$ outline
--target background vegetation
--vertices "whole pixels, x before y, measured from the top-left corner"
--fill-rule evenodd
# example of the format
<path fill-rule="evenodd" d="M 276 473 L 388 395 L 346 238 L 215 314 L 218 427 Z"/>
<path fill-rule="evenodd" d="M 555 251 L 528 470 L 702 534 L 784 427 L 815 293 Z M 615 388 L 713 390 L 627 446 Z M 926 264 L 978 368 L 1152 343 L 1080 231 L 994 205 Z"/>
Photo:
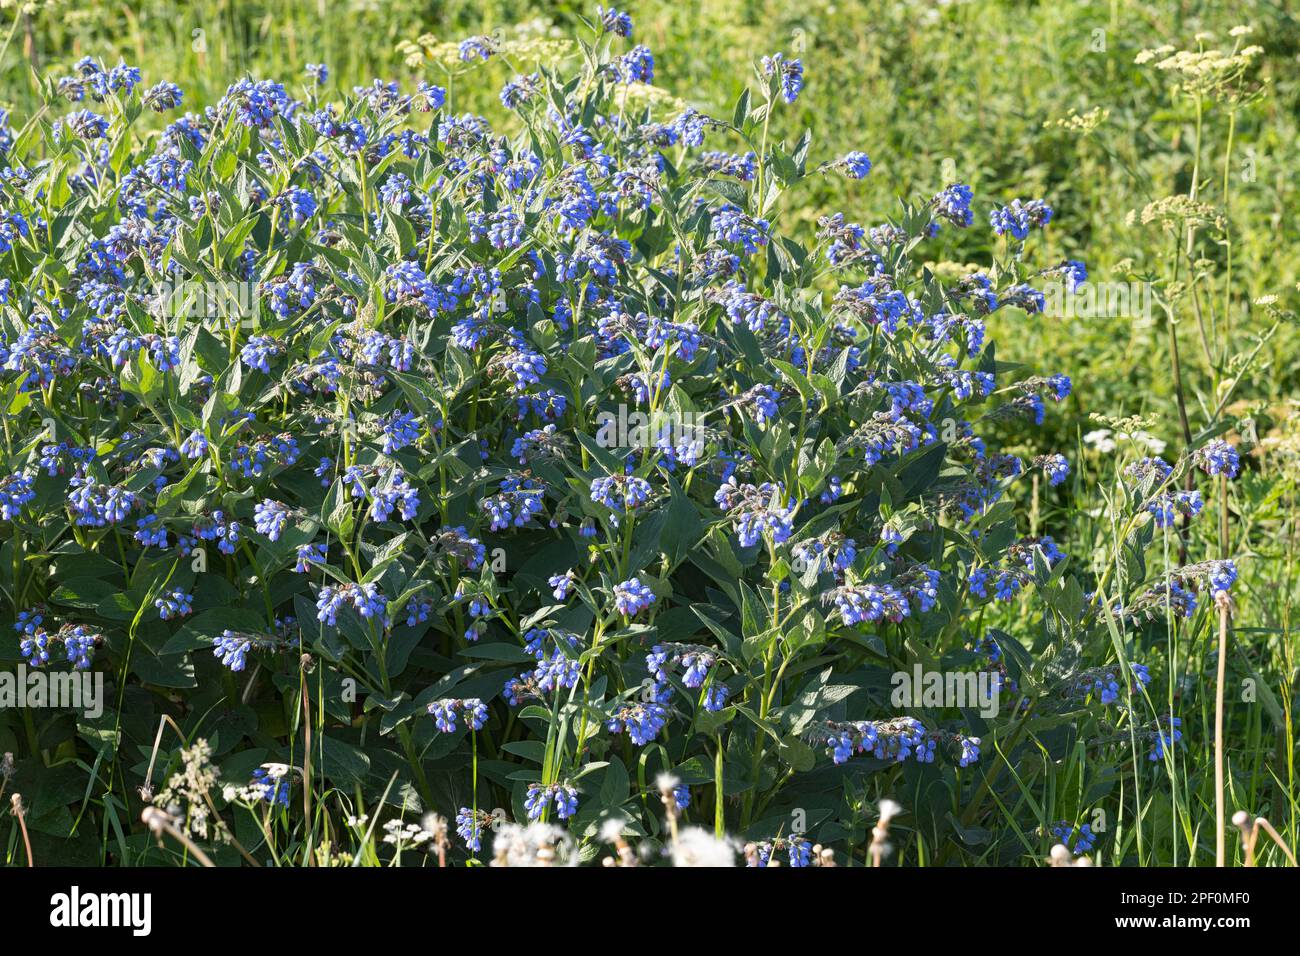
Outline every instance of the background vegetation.
<path fill-rule="evenodd" d="M 1296 139 L 1300 100 L 1300 22 L 1286 3 L 1110 2 L 732 2 L 651 0 L 632 6 L 639 41 L 656 52 L 656 85 L 707 114 L 728 116 L 757 56 L 779 49 L 802 59 L 808 83 L 797 105 L 773 117 L 776 134 L 811 127 L 821 156 L 866 150 L 876 164 L 868 179 L 812 178 L 781 206 L 781 227 L 812 234 L 818 214 L 841 209 L 849 219 L 871 224 L 897 212 L 896 195 L 931 194 L 958 178 L 986 202 L 1042 195 L 1057 213 L 1041 241 L 1043 260 L 1083 259 L 1095 280 L 1151 282 L 1156 298 L 1150 322 L 1126 317 L 991 318 L 999 359 L 1070 372 L 1075 393 L 1047 425 L 1076 467 L 1066 487 L 1034 491 L 1031 533 L 1049 534 L 1084 563 L 1105 561 L 1111 529 L 1100 525 L 1100 492 L 1113 478 L 1111 453 L 1088 433 L 1142 429 L 1174 456 L 1192 436 L 1217 428 L 1243 452 L 1243 478 L 1231 487 L 1231 520 L 1225 535 L 1215 519 L 1193 524 L 1188 548 L 1195 557 L 1231 555 L 1241 570 L 1229 663 L 1229 806 L 1267 815 L 1293 847 L 1300 835 L 1300 794 L 1295 765 L 1296 639 L 1292 616 L 1300 588 L 1297 487 L 1300 476 L 1300 353 L 1293 314 L 1300 271 L 1300 159 Z M 408 45 L 426 34 L 453 41 L 478 32 L 513 38 L 571 35 L 584 9 L 567 3 L 449 2 L 98 2 L 5 6 L 0 23 L 15 25 L 0 61 L 0 103 L 23 119 L 42 106 L 39 74 L 67 72 L 82 55 L 143 65 L 151 82 L 166 78 L 185 89 L 187 110 L 215 103 L 236 76 L 299 78 L 306 63 L 326 63 L 341 89 L 379 77 L 446 83 L 446 77 Z M 1143 827 L 1100 845 L 1103 863 L 1204 863 L 1213 839 L 1213 619 L 1206 615 L 1187 635 L 1179 697 L 1190 747 L 1159 795 L 1148 795 L 1137 811 Z M 1172 72 L 1136 60 L 1141 51 L 1162 46 L 1230 49 L 1238 41 L 1263 49 L 1246 75 L 1194 91 Z M 997 809 L 1011 821 L 1036 800 L 1085 807 L 1114 783 L 1085 774 L 1080 753 L 1038 768 L 1039 783 L 1003 794 Z M 494 61 L 454 80 L 461 108 L 482 112 L 510 128 L 495 95 L 509 71 Z M 988 259 L 991 234 L 982 229 L 946 231 L 932 248 L 936 267 Z M 1165 228 L 1153 202 L 1189 195 L 1213 207 L 1216 221 L 1191 231 Z M 1022 851 L 1009 831 L 990 841 L 983 833 L 974 860 L 1005 860 Z M 1254 30 L 1239 41 L 1229 32 L 1242 24 Z M 1256 688 L 1248 701 L 1239 692 L 1247 679 Z"/>

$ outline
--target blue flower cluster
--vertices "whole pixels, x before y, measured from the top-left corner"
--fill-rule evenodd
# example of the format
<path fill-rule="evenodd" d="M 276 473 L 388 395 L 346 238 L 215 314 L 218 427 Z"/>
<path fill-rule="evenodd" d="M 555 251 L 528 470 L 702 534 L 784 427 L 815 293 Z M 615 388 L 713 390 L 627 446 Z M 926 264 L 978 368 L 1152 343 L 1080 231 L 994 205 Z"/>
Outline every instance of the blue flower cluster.
<path fill-rule="evenodd" d="M 1092 830 L 1090 824 L 1086 823 L 1075 826 L 1065 821 L 1061 821 L 1054 824 L 1051 829 L 1052 837 L 1065 846 L 1073 854 L 1083 854 L 1095 848 L 1096 836 Z"/>
<path fill-rule="evenodd" d="M 789 866 L 794 867 L 808 867 L 812 865 L 812 844 L 805 837 L 796 836 L 792 837 L 778 837 L 768 840 L 758 841 L 746 847 L 747 867 L 766 868 L 780 863 L 774 858 L 776 854 L 784 852 Z"/>
<path fill-rule="evenodd" d="M 103 635 L 87 626 L 78 624 L 67 624 L 51 634 L 44 626 L 48 611 L 43 606 L 20 611 L 13 626 L 19 637 L 19 650 L 23 658 L 32 666 L 41 667 L 49 663 L 52 649 L 62 647 L 65 659 L 77 670 L 88 670 L 92 665 L 95 650 L 104 643 Z"/>
<path fill-rule="evenodd" d="M 555 807 L 557 817 L 562 820 L 572 817 L 578 810 L 578 792 L 575 787 L 565 784 L 553 784 L 549 786 L 538 784 L 530 784 L 524 802 L 525 811 L 529 820 L 537 820 L 541 818 L 548 807 L 553 803 Z"/>
<path fill-rule="evenodd" d="M 359 730 L 370 747 L 438 732 L 432 751 L 402 747 L 415 787 L 435 759 L 439 768 L 490 767 L 472 785 L 532 820 L 574 817 L 581 785 L 620 797 L 627 772 L 717 759 L 752 791 L 734 802 L 691 775 L 697 806 L 752 818 L 813 762 L 803 737 L 840 765 L 859 754 L 884 762 L 975 764 L 983 746 L 971 727 L 901 716 L 839 723 L 833 672 L 856 676 L 865 661 L 916 646 L 973 657 L 962 647 L 1043 590 L 1068 590 L 1066 554 L 1092 544 L 1018 535 L 1016 483 L 1031 465 L 1064 495 L 1071 462 L 1027 437 L 1072 390 L 1066 374 L 1031 376 L 993 355 L 990 318 L 1005 308 L 1041 313 L 1045 297 L 1029 280 L 1088 281 L 1083 262 L 1030 263 L 1026 240 L 1054 217 L 1045 200 L 1016 200 L 988 211 L 998 258 L 944 279 L 924 265 L 939 229 L 971 229 L 971 248 L 984 248 L 972 189 L 956 181 L 889 220 L 853 222 L 832 211 L 800 240 L 782 234 L 789 191 L 810 174 L 870 175 L 874 161 L 862 150 L 818 162 L 750 134 L 802 94 L 805 64 L 778 52 L 757 63 L 759 94 L 723 121 L 650 94 L 656 61 L 623 11 L 596 7 L 582 80 L 540 65 L 500 90 L 505 124 L 466 112 L 456 89 L 382 81 L 340 92 L 321 63 L 291 84 L 250 76 L 144 139 L 128 127 L 142 106 L 165 113 L 191 103 L 173 83 L 146 84 L 136 68 L 84 60 L 53 87 L 74 106 L 42 138 L 63 160 L 5 148 L 0 185 L 0 382 L 11 398 L 0 481 L 0 530 L 12 555 L 19 648 L 35 666 L 63 656 L 81 670 L 110 654 L 115 673 L 148 689 L 238 680 L 249 696 L 281 691 L 320 667 L 325 687 L 362 674 L 368 697 L 351 714 L 323 706 L 330 739 Z M 1203 509 L 1200 493 L 1171 487 L 1195 465 L 1214 477 L 1240 474 L 1237 450 L 1215 439 L 1175 466 L 1152 458 L 1130 469 L 1128 505 L 1166 527 Z M 1184 566 L 1175 577 L 1131 582 L 1120 621 L 1159 602 L 1190 615 L 1202 590 L 1224 596 L 1238 573 L 1224 561 Z M 522 60 L 502 37 L 475 36 L 437 51 L 459 78 Z M 169 296 L 215 285 L 248 291 L 247 302 L 176 316 Z M 1005 691 L 1013 637 L 999 633 L 974 646 Z M 1110 705 L 1150 673 L 1088 675 L 1088 690 Z M 755 859 L 811 863 L 809 842 L 798 836 L 763 842 Z M 138 636 L 153 653 L 122 659 L 130 631 L 124 600 L 146 605 Z M 457 814 L 457 833 L 476 852 L 487 820 L 474 806 Z M 74 233 L 43 218 L 73 202 L 89 212 Z M 259 772 L 269 802 L 288 806 L 289 779 Z M 80 621 L 54 629 L 49 608 L 85 608 Z M 1178 737 L 1174 720 L 1152 744 L 1162 754 Z M 1024 460 L 994 446 L 1008 432 Z M 1097 624 L 1074 606 L 1069 627 Z"/>
<path fill-rule="evenodd" d="M 963 767 L 978 760 L 980 739 L 928 730 L 917 718 L 899 717 L 884 720 L 846 723 L 826 722 L 819 728 L 818 733 L 835 764 L 843 764 L 856 754 L 868 754 L 875 759 L 891 763 L 900 763 L 910 759 L 923 763 L 933 763 L 937 747 L 940 742 L 951 741 L 960 749 L 959 763 Z"/>
<path fill-rule="evenodd" d="M 283 807 L 288 807 L 291 788 L 291 780 L 287 772 L 283 773 L 278 773 L 265 767 L 259 767 L 253 771 L 251 779 L 251 786 L 261 793 L 261 799 L 269 803 Z"/>
<path fill-rule="evenodd" d="M 467 698 L 465 699 L 442 699 L 428 703 L 426 710 L 434 719 L 437 729 L 443 733 L 453 733 L 457 728 L 457 717 L 462 714 L 468 728 L 476 731 L 482 729 L 488 718 L 487 705 L 479 698 Z"/>

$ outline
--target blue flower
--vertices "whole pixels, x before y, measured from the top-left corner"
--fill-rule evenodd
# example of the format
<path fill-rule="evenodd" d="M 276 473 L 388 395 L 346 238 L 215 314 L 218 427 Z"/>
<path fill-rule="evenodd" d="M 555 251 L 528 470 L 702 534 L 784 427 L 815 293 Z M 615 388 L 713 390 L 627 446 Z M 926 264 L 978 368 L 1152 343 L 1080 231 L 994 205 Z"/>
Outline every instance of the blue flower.
<path fill-rule="evenodd" d="M 782 52 L 762 57 L 761 66 L 764 74 L 770 77 L 779 77 L 781 94 L 785 102 L 789 104 L 795 102 L 803 87 L 803 68 L 800 60 L 787 60 Z"/>
<path fill-rule="evenodd" d="M 606 724 L 607 729 L 614 733 L 626 732 L 633 743 L 640 747 L 652 742 L 667 723 L 668 711 L 664 705 L 656 700 L 631 704 L 617 708 Z"/>
<path fill-rule="evenodd" d="M 0 479 L 0 519 L 7 521 L 14 521 L 19 515 L 24 505 L 35 499 L 36 495 L 32 481 L 21 473 L 14 473 Z"/>
<path fill-rule="evenodd" d="M 654 592 L 647 586 L 641 583 L 638 578 L 634 577 L 616 585 L 613 590 L 616 608 L 620 614 L 632 617 L 654 604 L 656 600 Z"/>
<path fill-rule="evenodd" d="M 253 648 L 253 640 L 249 637 L 226 629 L 212 644 L 212 652 L 225 666 L 234 671 L 242 671 L 247 662 L 248 654 Z"/>
<path fill-rule="evenodd" d="M 1052 396 L 1055 401 L 1062 401 L 1071 393 L 1072 385 L 1070 377 L 1059 373 L 1049 377 L 1048 382 Z"/>
<path fill-rule="evenodd" d="M 795 503 L 785 499 L 783 485 L 767 482 L 757 487 L 751 484 L 738 485 L 732 477 L 721 485 L 715 495 L 715 502 L 733 517 L 735 529 L 742 547 L 755 546 L 764 534 L 768 534 L 774 544 L 785 543 L 792 534 Z"/>
<path fill-rule="evenodd" d="M 553 590 L 553 597 L 560 602 L 566 599 L 576 580 L 576 576 L 573 570 L 571 569 L 564 573 L 555 575 L 548 578 L 548 584 Z"/>
<path fill-rule="evenodd" d="M 1050 221 L 1053 214 L 1052 208 L 1039 198 L 1023 202 L 1017 198 L 1005 206 L 994 208 L 990 213 L 990 221 L 996 234 L 1001 235 L 1008 234 L 1015 239 L 1021 241 L 1026 239 L 1031 228 L 1044 228 Z"/>
<path fill-rule="evenodd" d="M 1240 459 L 1237 450 L 1228 442 L 1217 438 L 1211 440 L 1196 450 L 1192 459 L 1210 476 L 1224 475 L 1229 479 L 1237 478 L 1240 468 Z"/>
<path fill-rule="evenodd" d="M 390 455 L 414 443 L 419 439 L 420 431 L 420 425 L 414 413 L 408 412 L 395 412 L 381 424 L 383 437 L 382 448 L 384 454 Z"/>
<path fill-rule="evenodd" d="M 1049 274 L 1058 274 L 1064 278 L 1067 290 L 1071 292 L 1077 291 L 1087 280 L 1088 274 L 1085 264 L 1077 260 L 1065 260 L 1054 270 L 1049 270 Z"/>
<path fill-rule="evenodd" d="M 705 710 L 712 712 L 719 712 L 725 707 L 730 695 L 730 690 L 725 684 L 715 683 L 706 688 L 703 703 Z"/>
<path fill-rule="evenodd" d="M 654 74 L 654 60 L 652 52 L 645 45 L 637 45 L 632 50 L 617 61 L 615 68 L 621 82 L 626 83 L 638 82 L 645 83 L 652 83 Z"/>
<path fill-rule="evenodd" d="M 592 500 L 604 505 L 616 513 L 621 513 L 638 508 L 649 500 L 651 493 L 651 487 L 648 481 L 639 477 L 618 475 L 596 479 L 592 481 L 590 492 Z"/>
<path fill-rule="evenodd" d="M 1203 509 L 1204 503 L 1198 490 L 1179 491 L 1158 495 L 1147 504 L 1147 509 L 1154 517 L 1156 526 L 1160 528 L 1173 526 L 1180 517 L 1190 518 L 1196 516 Z"/>
<path fill-rule="evenodd" d="M 183 92 L 179 87 L 172 83 L 164 81 L 157 84 L 144 92 L 141 99 L 144 104 L 157 112 L 162 112 L 179 107 L 183 98 Z"/>
<path fill-rule="evenodd" d="M 59 633 L 64 643 L 66 659 L 78 670 L 86 670 L 91 667 L 94 650 L 102 643 L 102 636 L 78 624 L 70 629 L 66 628 Z"/>
<path fill-rule="evenodd" d="M 190 459 L 197 459 L 206 454 L 209 444 L 206 437 L 201 430 L 194 429 L 180 446 L 180 453 Z"/>
<path fill-rule="evenodd" d="M 490 824 L 491 819 L 490 815 L 483 811 L 476 812 L 469 808 L 462 807 L 458 810 L 455 820 L 457 833 L 462 839 L 469 850 L 476 852 L 481 851 L 481 834 L 484 826 Z"/>
<path fill-rule="evenodd" d="M 849 153 L 836 164 L 843 169 L 846 175 L 853 179 L 861 179 L 866 177 L 872 169 L 872 163 L 867 154 L 863 152 L 854 151 Z"/>
<path fill-rule="evenodd" d="M 1237 578 L 1238 572 L 1234 562 L 1229 559 L 1210 562 L 1209 582 L 1215 595 L 1228 592 Z"/>
<path fill-rule="evenodd" d="M 598 18 L 603 32 L 616 34 L 625 38 L 631 38 L 633 31 L 633 21 L 629 15 L 613 7 L 607 9 L 598 4 L 596 8 Z"/>
<path fill-rule="evenodd" d="M 307 573 L 314 564 L 323 565 L 327 563 L 328 557 L 328 547 L 322 543 L 298 545 L 295 554 L 296 559 L 294 571 L 298 573 Z"/>
<path fill-rule="evenodd" d="M 753 254 L 761 247 L 767 244 L 770 225 L 767 220 L 753 218 L 734 205 L 725 203 L 713 216 L 712 227 L 714 235 L 719 241 L 731 243 L 742 246 L 746 254 Z"/>
<path fill-rule="evenodd" d="M 255 506 L 255 529 L 258 533 L 266 535 L 272 542 L 278 541 L 288 521 L 290 514 L 288 507 L 282 503 L 269 499 L 265 499 Z"/>
<path fill-rule="evenodd" d="M 426 708 L 427 712 L 434 717 L 435 725 L 440 732 L 447 733 L 455 732 L 457 726 L 457 714 L 463 714 L 467 728 L 477 731 L 484 726 L 488 717 L 487 705 L 480 699 L 474 697 L 464 699 L 443 699 L 429 703 Z"/>
<path fill-rule="evenodd" d="M 882 620 L 898 622 L 910 615 L 910 607 L 905 597 L 889 584 L 866 584 L 838 587 L 832 593 L 832 600 L 840 614 L 842 623 L 848 628 L 860 623 L 872 623 Z"/>
<path fill-rule="evenodd" d="M 1147 735 L 1151 742 L 1151 748 L 1148 755 L 1150 761 L 1158 761 L 1164 758 L 1183 737 L 1180 729 L 1181 719 L 1173 716 L 1166 716 L 1163 721 L 1157 720 L 1153 730 L 1148 731 Z"/>
<path fill-rule="evenodd" d="M 1096 838 L 1089 824 L 1085 823 L 1075 827 L 1064 820 L 1053 825 L 1052 834 L 1055 839 L 1076 855 L 1088 852 L 1094 847 Z"/>
<path fill-rule="evenodd" d="M 476 36 L 461 41 L 459 48 L 459 59 L 467 62 L 476 59 L 485 61 L 495 54 L 495 45 L 491 37 L 485 36 Z"/>
<path fill-rule="evenodd" d="M 351 605 L 363 619 L 372 619 L 382 623 L 387 605 L 387 599 L 374 583 L 357 584 L 346 583 L 341 585 L 330 584 L 321 588 L 317 600 L 318 620 L 327 625 L 336 626 L 338 612 Z"/>
<path fill-rule="evenodd" d="M 931 200 L 931 205 L 935 216 L 959 228 L 966 228 L 972 224 L 974 216 L 971 206 L 973 193 L 969 186 L 958 182 L 947 186 Z"/>
<path fill-rule="evenodd" d="M 275 199 L 275 204 L 293 225 L 301 226 L 317 212 L 317 202 L 312 193 L 305 189 L 295 186 L 291 186 Z"/>
<path fill-rule="evenodd" d="M 164 620 L 169 620 L 173 618 L 186 616 L 192 612 L 193 596 L 179 589 L 175 589 L 155 599 L 155 606 L 159 611 L 160 617 Z"/>
<path fill-rule="evenodd" d="M 283 350 L 282 346 L 275 340 L 268 336 L 252 336 L 241 350 L 241 358 L 245 364 L 266 374 L 271 374 L 269 361 Z"/>
<path fill-rule="evenodd" d="M 270 770 L 260 766 L 252 772 L 251 785 L 260 791 L 263 799 L 267 802 L 285 807 L 289 805 L 291 782 L 287 768 L 282 771 L 278 768 Z"/>
<path fill-rule="evenodd" d="M 573 816 L 578 810 L 578 791 L 570 785 L 553 784 L 545 787 L 540 784 L 530 784 L 524 800 L 526 814 L 529 820 L 540 819 L 548 805 L 554 801 L 559 819 L 566 819 Z"/>
<path fill-rule="evenodd" d="M 1066 458 L 1059 454 L 1038 456 L 1034 461 L 1035 466 L 1042 468 L 1048 478 L 1050 485 L 1054 487 L 1063 483 L 1069 475 L 1070 467 Z"/>

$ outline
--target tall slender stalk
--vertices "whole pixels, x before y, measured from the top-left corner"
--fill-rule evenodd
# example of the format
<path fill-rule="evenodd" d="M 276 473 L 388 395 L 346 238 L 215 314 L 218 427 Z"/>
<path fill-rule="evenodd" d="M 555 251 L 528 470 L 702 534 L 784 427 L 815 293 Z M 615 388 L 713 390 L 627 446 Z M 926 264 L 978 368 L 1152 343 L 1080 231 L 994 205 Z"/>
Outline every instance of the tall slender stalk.
<path fill-rule="evenodd" d="M 1228 625 L 1230 602 L 1225 595 L 1223 600 L 1218 601 L 1219 618 L 1218 623 L 1218 657 L 1217 664 L 1214 748 L 1215 752 L 1216 866 L 1222 867 L 1226 865 L 1226 818 L 1224 784 L 1224 716 Z M 1222 472 L 1219 476 L 1219 514 L 1220 558 L 1228 558 L 1228 521 L 1227 476 Z"/>
<path fill-rule="evenodd" d="M 1216 858 L 1216 867 L 1225 867 L 1225 852 L 1226 842 L 1224 788 L 1224 688 L 1225 684 L 1228 610 L 1227 602 L 1221 602 L 1219 608 L 1218 641 L 1218 654 L 1216 688 L 1214 754 L 1215 768 Z"/>

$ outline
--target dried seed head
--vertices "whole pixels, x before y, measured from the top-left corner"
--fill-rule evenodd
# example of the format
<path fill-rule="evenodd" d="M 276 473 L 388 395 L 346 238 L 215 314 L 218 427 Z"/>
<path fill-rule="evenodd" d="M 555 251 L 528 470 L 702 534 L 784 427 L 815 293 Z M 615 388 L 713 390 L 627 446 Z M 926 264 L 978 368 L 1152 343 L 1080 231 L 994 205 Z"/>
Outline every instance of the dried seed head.
<path fill-rule="evenodd" d="M 622 838 L 622 833 L 625 821 L 621 818 L 615 817 L 607 820 L 602 824 L 600 831 L 600 837 L 603 842 L 617 844 L 624 842 Z"/>
<path fill-rule="evenodd" d="M 422 818 L 422 827 L 430 836 L 433 843 L 439 846 L 446 846 L 448 842 L 448 818 L 435 813 L 429 813 Z"/>
<path fill-rule="evenodd" d="M 165 826 L 168 821 L 168 815 L 162 810 L 157 807 L 149 806 L 142 811 L 141 818 L 148 828 L 157 836 L 161 836 Z"/>
<path fill-rule="evenodd" d="M 674 790 L 680 782 L 678 778 L 668 773 L 662 773 L 656 779 L 656 785 L 660 794 L 666 800 L 672 798 Z"/>
<path fill-rule="evenodd" d="M 681 830 L 671 852 L 672 863 L 676 867 L 733 867 L 735 863 L 735 845 L 726 838 L 718 838 L 711 832 L 699 827 L 686 827 Z M 746 846 L 746 856 L 748 860 L 751 848 L 756 854 L 756 849 L 752 843 Z"/>

